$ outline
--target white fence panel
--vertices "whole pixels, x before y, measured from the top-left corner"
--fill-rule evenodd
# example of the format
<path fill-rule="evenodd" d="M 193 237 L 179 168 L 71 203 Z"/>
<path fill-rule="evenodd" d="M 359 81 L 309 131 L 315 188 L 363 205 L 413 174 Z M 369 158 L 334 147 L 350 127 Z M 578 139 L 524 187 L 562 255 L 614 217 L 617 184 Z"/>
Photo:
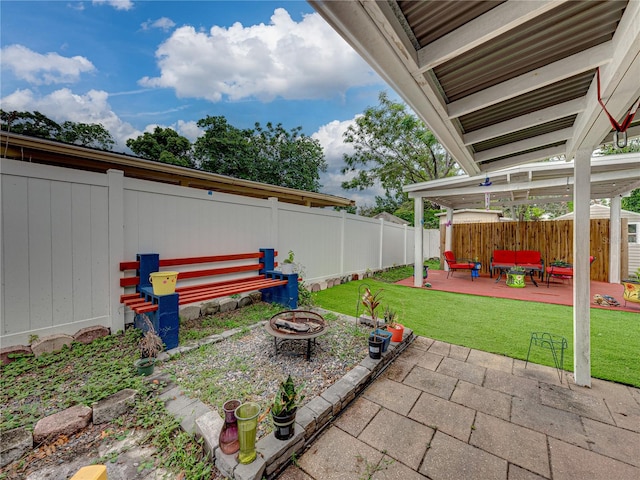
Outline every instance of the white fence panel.
<path fill-rule="evenodd" d="M 2 287 L 1 329 L 2 344 L 28 343 L 30 335 L 44 336 L 59 332 L 74 333 L 82 327 L 99 324 L 110 327 L 109 296 L 108 227 L 108 194 L 105 175 L 5 160 L 3 158 L 1 183 L 2 193 Z"/>
<path fill-rule="evenodd" d="M 269 201 L 248 198 L 196 189 L 125 178 L 124 237 L 124 260 L 134 260 L 137 253 L 159 253 L 162 258 L 175 258 L 208 255 L 254 252 L 263 247 L 270 247 L 271 207 Z"/>
<path fill-rule="evenodd" d="M 315 209 L 289 204 L 278 203 L 277 240 L 278 259 L 279 264 L 287 257 L 290 250 L 295 253 L 295 262 L 304 267 L 303 278 L 308 282 L 332 277 L 340 274 L 340 267 L 342 215 L 336 211 Z"/>
<path fill-rule="evenodd" d="M 423 256 L 425 259 L 434 258 L 439 258 L 441 253 L 440 250 L 440 231 L 436 229 L 430 229 L 424 230 L 423 237 Z"/>
<path fill-rule="evenodd" d="M 106 175 L 2 159 L 2 173 L 0 177 L 2 286 L 0 294 L 0 338 L 2 345 L 27 344 L 31 334 L 43 336 L 55 333 L 72 334 L 85 326 L 102 325 L 118 330 L 125 325 L 124 307 L 118 302 L 121 293 L 119 263 L 135 259 L 137 253 L 158 253 L 162 259 L 249 252 L 264 248 L 274 248 L 280 253 L 276 260 L 281 263 L 291 249 L 295 254 L 295 261 L 304 267 L 306 283 L 403 264 L 412 262 L 414 236 L 412 228 L 327 209 L 315 209 L 268 200 L 256 199 L 123 177 L 122 172 L 112 171 Z"/>
<path fill-rule="evenodd" d="M 394 223 L 384 222 L 383 227 L 382 250 L 382 267 L 389 267 L 399 265 L 403 265 L 406 263 L 413 263 L 413 260 L 405 262 L 405 227 L 406 226 Z"/>
<path fill-rule="evenodd" d="M 369 270 L 375 270 L 380 268 L 380 225 L 379 220 L 356 216 L 357 215 L 346 214 L 344 254 L 344 273 L 359 272 Z"/>

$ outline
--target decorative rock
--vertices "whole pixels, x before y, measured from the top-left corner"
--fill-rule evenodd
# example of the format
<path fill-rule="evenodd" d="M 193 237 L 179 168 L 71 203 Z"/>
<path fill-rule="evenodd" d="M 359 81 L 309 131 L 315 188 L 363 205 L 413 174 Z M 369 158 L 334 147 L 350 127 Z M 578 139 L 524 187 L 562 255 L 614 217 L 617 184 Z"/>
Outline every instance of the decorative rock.
<path fill-rule="evenodd" d="M 138 392 L 136 390 L 127 388 L 93 404 L 93 423 L 96 424 L 106 423 L 119 416 L 127 412 L 130 407 L 134 404 L 136 396 Z"/>
<path fill-rule="evenodd" d="M 201 314 L 200 306 L 191 306 L 180 309 L 179 314 L 180 318 L 187 320 L 193 320 L 199 318 Z"/>
<path fill-rule="evenodd" d="M 92 415 L 92 408 L 82 405 L 77 405 L 39 420 L 36 424 L 33 433 L 33 442 L 37 444 L 56 439 L 59 435 L 70 435 L 88 426 L 91 421 Z"/>
<path fill-rule="evenodd" d="M 220 312 L 222 313 L 232 311 L 236 309 L 238 305 L 238 303 L 236 299 L 229 297 L 225 297 L 220 300 Z"/>
<path fill-rule="evenodd" d="M 250 305 L 254 302 L 253 301 L 252 297 L 248 294 L 242 294 L 239 300 L 238 301 L 237 307 L 240 308 Z"/>
<path fill-rule="evenodd" d="M 313 283 L 311 286 L 311 292 L 319 292 L 321 289 L 321 287 L 319 283 Z"/>
<path fill-rule="evenodd" d="M 74 340 L 72 336 L 64 334 L 55 334 L 35 340 L 31 345 L 31 349 L 34 355 L 38 357 L 44 353 L 52 353 L 61 350 L 65 346 L 70 346 Z"/>
<path fill-rule="evenodd" d="M 88 344 L 99 338 L 107 336 L 110 334 L 110 330 L 104 326 L 96 325 L 98 326 L 87 327 L 80 330 L 73 335 L 74 340 L 84 344 Z"/>
<path fill-rule="evenodd" d="M 249 292 L 249 294 L 251 297 L 254 303 L 257 303 L 262 301 L 262 292 L 258 291 L 253 291 L 255 292 Z"/>
<path fill-rule="evenodd" d="M 0 433 L 0 467 L 3 467 L 18 459 L 33 447 L 32 433 L 21 427 L 4 432 Z"/>
<path fill-rule="evenodd" d="M 10 346 L 0 349 L 0 359 L 3 365 L 11 363 L 15 359 L 9 356 L 18 355 L 27 355 L 32 354 L 32 350 L 29 346 L 19 345 Z"/>
<path fill-rule="evenodd" d="M 200 308 L 201 315 L 206 316 L 213 315 L 219 312 L 220 308 L 219 301 L 217 300 L 213 300 L 215 301 L 208 302 L 201 305 Z"/>

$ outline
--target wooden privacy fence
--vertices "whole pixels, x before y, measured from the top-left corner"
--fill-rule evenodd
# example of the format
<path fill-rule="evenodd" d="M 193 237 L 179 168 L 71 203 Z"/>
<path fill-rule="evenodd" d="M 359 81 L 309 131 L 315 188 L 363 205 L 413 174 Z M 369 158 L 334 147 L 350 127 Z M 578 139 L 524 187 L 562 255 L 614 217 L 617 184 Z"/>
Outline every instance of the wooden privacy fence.
<path fill-rule="evenodd" d="M 452 250 L 457 258 L 476 260 L 482 262 L 482 271 L 487 273 L 493 251 L 498 249 L 511 250 L 539 250 L 546 266 L 555 260 L 562 260 L 572 263 L 574 259 L 573 254 L 573 220 L 559 221 L 521 222 L 458 224 L 441 228 L 441 251 L 444 252 L 445 228 L 452 228 Z M 590 254 L 595 256 L 596 260 L 591 267 L 591 280 L 608 282 L 609 274 L 610 223 L 608 219 L 591 219 L 590 246 Z M 622 235 L 621 272 L 623 278 L 627 275 L 628 253 L 626 236 Z M 628 220 L 622 219 L 621 231 L 626 232 Z"/>

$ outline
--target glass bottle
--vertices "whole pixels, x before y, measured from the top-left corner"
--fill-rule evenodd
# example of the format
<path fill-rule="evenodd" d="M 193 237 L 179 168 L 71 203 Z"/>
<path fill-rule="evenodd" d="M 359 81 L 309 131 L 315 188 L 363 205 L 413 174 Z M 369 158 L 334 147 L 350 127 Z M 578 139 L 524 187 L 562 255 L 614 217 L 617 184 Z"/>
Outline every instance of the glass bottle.
<path fill-rule="evenodd" d="M 236 453 L 240 447 L 238 437 L 238 429 L 237 420 L 235 416 L 235 409 L 240 406 L 241 402 L 238 400 L 230 400 L 224 403 L 223 407 L 225 415 L 225 422 L 219 436 L 219 445 L 223 453 L 230 455 Z"/>

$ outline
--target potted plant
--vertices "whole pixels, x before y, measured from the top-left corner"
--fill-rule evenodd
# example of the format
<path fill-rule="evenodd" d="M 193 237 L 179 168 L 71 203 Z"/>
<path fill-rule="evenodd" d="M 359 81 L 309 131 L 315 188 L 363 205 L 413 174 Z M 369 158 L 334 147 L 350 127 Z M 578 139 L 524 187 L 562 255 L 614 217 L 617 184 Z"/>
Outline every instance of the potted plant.
<path fill-rule="evenodd" d="M 288 256 L 283 260 L 283 264 L 281 266 L 281 272 L 284 274 L 290 274 L 294 273 L 294 258 L 295 256 L 293 251 L 289 249 Z"/>
<path fill-rule="evenodd" d="M 137 369 L 139 375 L 143 375 L 147 376 L 153 373 L 157 355 L 165 348 L 161 338 L 157 333 L 152 323 L 146 315 L 143 315 L 142 320 L 143 335 L 139 343 L 141 354 L 141 358 L 135 361 L 134 365 Z"/>
<path fill-rule="evenodd" d="M 628 301 L 638 303 L 640 303 L 640 267 L 634 272 L 630 273 L 629 278 L 625 279 L 621 281 L 624 287 L 623 296 L 624 302 Z"/>
<path fill-rule="evenodd" d="M 526 271 L 524 267 L 518 266 L 513 266 L 507 273 L 506 285 L 510 287 L 517 288 L 525 288 L 525 275 Z"/>
<path fill-rule="evenodd" d="M 372 293 L 368 287 L 367 287 L 361 301 L 367 313 L 371 318 L 374 328 L 369 337 L 369 356 L 373 359 L 380 359 L 383 352 L 384 344 L 384 337 L 379 332 L 377 318 L 377 311 L 381 304 L 380 297 L 383 290 L 379 290 L 374 294 Z"/>
<path fill-rule="evenodd" d="M 387 326 L 387 330 L 392 334 L 391 341 L 394 342 L 401 342 L 403 337 L 404 330 L 404 326 L 397 322 L 397 313 L 393 310 L 387 307 L 384 314 L 385 322 Z"/>
<path fill-rule="evenodd" d="M 304 399 L 304 395 L 301 394 L 304 384 L 297 386 L 289 374 L 287 379 L 281 383 L 270 408 L 273 423 L 275 428 L 274 433 L 276 439 L 282 440 L 286 440 L 292 437 L 295 431 L 295 418 L 298 407 Z"/>

